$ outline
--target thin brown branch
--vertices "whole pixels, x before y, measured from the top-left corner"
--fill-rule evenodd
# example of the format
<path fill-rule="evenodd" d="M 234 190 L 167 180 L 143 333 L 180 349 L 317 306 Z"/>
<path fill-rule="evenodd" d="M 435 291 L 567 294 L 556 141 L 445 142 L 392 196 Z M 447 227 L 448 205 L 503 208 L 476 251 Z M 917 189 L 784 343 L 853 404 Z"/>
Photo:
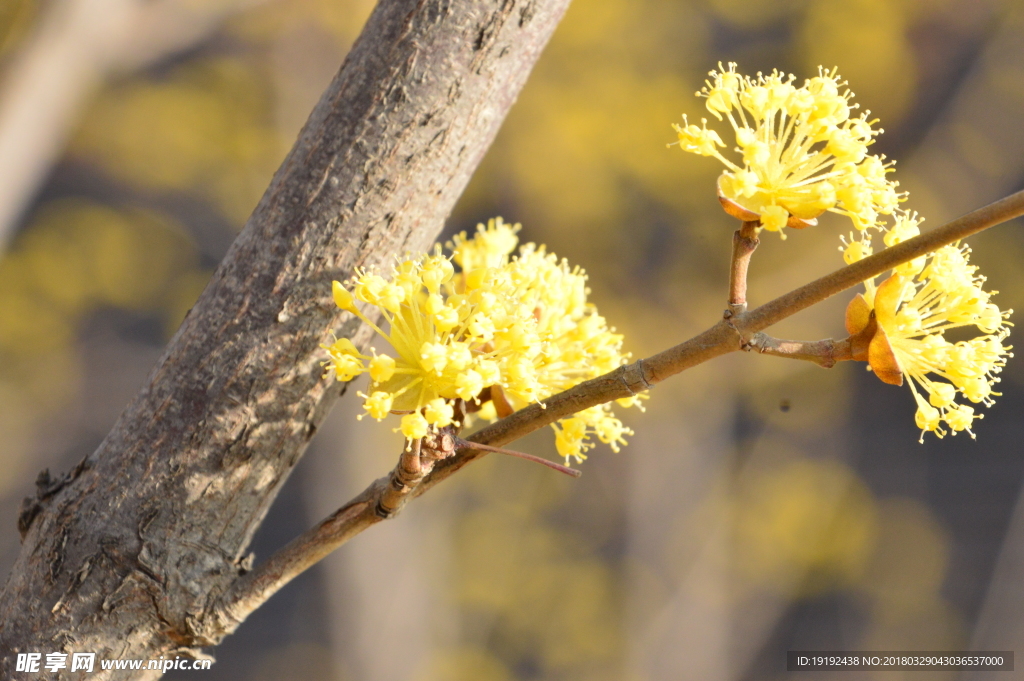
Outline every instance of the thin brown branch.
<path fill-rule="evenodd" d="M 669 349 L 580 384 L 546 399 L 543 405 L 531 405 L 476 432 L 467 439 L 478 444 L 501 446 L 579 411 L 652 388 L 665 379 L 718 356 L 743 349 L 757 349 L 765 354 L 808 360 L 827 367 L 839 360 L 852 359 L 852 339 L 805 342 L 774 339 L 759 331 L 803 309 L 896 266 L 982 230 L 1024 214 L 1024 190 L 857 263 L 845 267 L 750 311 L 722 320 L 704 332 Z M 381 518 L 371 510 L 388 478 L 375 481 L 370 487 L 329 518 L 284 548 L 249 576 L 240 578 L 208 618 L 241 621 L 277 590 L 305 569 Z M 478 447 L 464 447 L 437 463 L 408 496 L 417 497 L 487 452 Z"/>
<path fill-rule="evenodd" d="M 751 256 L 759 244 L 757 234 L 759 222 L 744 221 L 740 230 L 734 231 L 730 274 L 729 297 L 728 301 L 729 311 L 733 314 L 738 314 L 746 311 L 747 303 L 746 299 L 748 272 Z"/>
<path fill-rule="evenodd" d="M 578 411 L 609 401 L 626 397 L 717 356 L 741 349 L 745 339 L 798 312 L 897 266 L 988 228 L 1024 214 L 1024 191 L 1019 191 L 934 229 L 811 282 L 752 310 L 722 321 L 697 336 L 653 356 L 577 385 L 545 400 L 544 406 L 531 405 L 479 431 L 471 439 L 489 444 L 505 444 Z M 475 455 L 467 453 L 437 467 L 415 494 L 420 494 L 461 466 L 462 459 L 473 460 Z"/>
<path fill-rule="evenodd" d="M 387 476 L 376 480 L 359 495 L 330 516 L 286 545 L 254 570 L 240 577 L 220 599 L 219 604 L 208 616 L 200 633 L 200 645 L 212 645 L 226 634 L 231 633 L 256 609 L 294 578 L 314 565 L 347 540 L 376 523 L 395 516 L 438 459 L 453 456 L 455 440 L 447 431 L 432 436 L 432 441 L 415 440 L 403 450 L 395 467 Z"/>
<path fill-rule="evenodd" d="M 897 266 L 1008 220 L 1024 215 L 1024 189 L 969 213 L 946 224 L 840 269 L 779 297 L 747 313 L 744 318 L 744 327 L 751 332 L 761 331 L 802 310 Z"/>
<path fill-rule="evenodd" d="M 468 440 L 462 440 L 461 438 L 456 441 L 459 448 L 468 450 L 472 449 L 484 452 L 500 453 L 543 465 L 564 474 L 577 478 L 581 476 L 582 472 L 577 469 L 570 468 L 544 458 L 526 453 L 479 443 Z"/>
<path fill-rule="evenodd" d="M 363 492 L 330 516 L 292 541 L 252 571 L 239 577 L 208 614 L 200 629 L 195 632 L 198 645 L 215 645 L 224 635 L 234 632 L 245 619 L 284 586 L 353 537 L 385 518 L 375 511 L 392 479 L 390 475 L 375 481 Z"/>
<path fill-rule="evenodd" d="M 824 368 L 830 368 L 840 361 L 848 361 L 853 359 L 852 347 L 850 339 L 845 339 L 837 341 L 831 338 L 815 341 L 806 341 L 778 339 L 762 332 L 757 332 L 741 347 L 745 351 L 786 358 L 813 362 Z"/>
<path fill-rule="evenodd" d="M 206 618 L 206 633 L 202 634 L 200 644 L 211 645 L 225 634 L 232 633 L 249 615 L 289 582 L 357 534 L 379 521 L 395 517 L 436 463 L 453 456 L 457 450 L 501 453 L 539 463 L 573 477 L 579 477 L 582 472 L 536 456 L 461 439 L 443 431 L 429 439 L 425 446 L 423 440 L 416 440 L 404 449 L 395 468 L 386 476 L 376 480 L 361 493 L 330 516 L 292 541 L 250 572 L 237 579 Z"/>

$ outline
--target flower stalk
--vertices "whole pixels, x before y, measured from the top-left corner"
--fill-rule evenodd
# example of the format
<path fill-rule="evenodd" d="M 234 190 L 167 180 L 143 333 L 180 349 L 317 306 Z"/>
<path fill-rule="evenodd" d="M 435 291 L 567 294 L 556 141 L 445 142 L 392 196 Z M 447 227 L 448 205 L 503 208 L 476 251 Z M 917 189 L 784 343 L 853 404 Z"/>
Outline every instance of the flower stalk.
<path fill-rule="evenodd" d="M 747 304 L 747 284 L 749 265 L 752 255 L 760 243 L 757 234 L 760 230 L 760 223 L 756 221 L 744 221 L 740 230 L 734 231 L 730 277 L 728 305 L 731 314 L 737 314 L 746 310 Z"/>

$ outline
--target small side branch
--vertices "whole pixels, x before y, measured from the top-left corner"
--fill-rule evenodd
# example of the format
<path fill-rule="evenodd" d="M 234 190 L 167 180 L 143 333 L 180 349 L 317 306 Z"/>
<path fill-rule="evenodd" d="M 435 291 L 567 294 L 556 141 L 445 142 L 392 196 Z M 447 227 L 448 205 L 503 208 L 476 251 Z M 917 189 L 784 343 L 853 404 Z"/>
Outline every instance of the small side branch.
<path fill-rule="evenodd" d="M 578 478 L 582 475 L 581 471 L 557 463 L 537 456 L 526 453 L 488 445 L 467 440 L 458 439 L 457 444 L 459 449 L 473 449 L 485 452 L 491 452 L 504 454 L 540 464 L 569 476 Z"/>
<path fill-rule="evenodd" d="M 849 338 L 838 341 L 831 339 L 826 339 L 815 341 L 805 341 L 778 339 L 761 332 L 755 334 L 741 347 L 745 351 L 752 351 L 773 356 L 813 362 L 824 368 L 830 368 L 840 361 L 848 361 L 853 359 L 852 344 Z"/>
<path fill-rule="evenodd" d="M 747 282 L 750 259 L 759 244 L 757 233 L 759 222 L 755 221 L 744 221 L 740 230 L 734 231 L 730 274 L 729 297 L 728 301 L 729 309 L 734 315 L 745 311 L 747 306 Z"/>

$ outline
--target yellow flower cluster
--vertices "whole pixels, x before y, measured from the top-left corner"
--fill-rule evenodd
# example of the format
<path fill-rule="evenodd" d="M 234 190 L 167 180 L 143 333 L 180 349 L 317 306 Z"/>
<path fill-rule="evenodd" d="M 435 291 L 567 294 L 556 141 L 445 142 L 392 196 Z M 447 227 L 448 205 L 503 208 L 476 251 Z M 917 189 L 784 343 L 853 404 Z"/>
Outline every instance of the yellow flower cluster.
<path fill-rule="evenodd" d="M 763 228 L 781 233 L 784 227 L 801 228 L 815 224 L 818 216 L 828 210 L 849 216 L 859 231 L 878 226 L 879 214 L 892 214 L 904 196 L 896 191 L 897 183 L 886 178 L 893 168 L 882 156 L 869 155 L 866 150 L 881 131 L 874 128 L 868 112 L 851 118 L 852 94 L 834 71 L 819 70 L 819 75 L 795 87 L 795 76 L 774 72 L 753 78 L 736 73 L 736 64 L 730 63 L 727 69 L 710 72 L 711 78 L 697 95 L 706 99 L 706 108 L 719 120 L 727 119 L 733 128 L 740 160 L 733 162 L 718 150 L 726 146 L 716 131 L 707 128 L 706 118 L 699 127 L 684 120 L 684 126 L 674 125 L 682 150 L 719 159 L 728 169 L 718 180 L 719 199 L 727 212 L 740 220 L 759 221 Z"/>
<path fill-rule="evenodd" d="M 358 272 L 347 285 L 335 281 L 333 290 L 335 303 L 368 323 L 391 344 L 395 354 L 361 354 L 347 338 L 324 346 L 331 358 L 325 363 L 342 382 L 369 372 L 371 384 L 364 403 L 365 412 L 379 421 L 390 413 L 403 413 L 400 430 L 410 440 L 421 438 L 432 429 L 458 423 L 461 413 L 490 421 L 622 365 L 628 356 L 621 352 L 622 336 L 615 333 L 587 300 L 586 275 L 536 244 L 525 244 L 514 257 L 519 226 L 507 225 L 499 218 L 479 227 L 472 239 L 461 233 L 450 242 L 451 260 L 436 245 L 434 252 L 399 262 L 387 278 L 373 272 Z M 594 436 L 617 451 L 631 432 L 616 418 L 608 405 L 600 405 L 554 423 L 558 454 L 582 462 Z M 375 325 L 355 305 L 359 301 L 378 308 L 388 327 L 388 333 Z M 622 406 L 639 405 L 637 397 L 619 401 Z"/>
<path fill-rule="evenodd" d="M 933 432 L 941 438 L 946 432 L 943 423 L 954 433 L 966 430 L 974 437 L 970 429 L 974 419 L 981 418 L 970 405 L 956 402 L 958 394 L 971 403 L 992 405 L 993 389 L 1011 348 L 1003 343 L 1009 333 L 1007 318 L 1012 311 L 1003 312 L 990 299 L 993 294 L 982 289 L 984 279 L 969 262 L 969 249 L 965 246 L 947 246 L 928 255 L 897 267 L 889 278 L 876 287 L 873 280 L 866 282 L 866 294 L 855 297 L 847 309 L 846 326 L 852 337 L 861 336 L 860 356 L 855 345 L 855 359 L 866 359 L 877 376 L 884 382 L 901 385 L 905 376 L 918 406 L 915 419 L 922 432 Z M 919 234 L 917 215 L 902 214 L 884 237 L 887 247 Z M 843 250 L 846 262 L 854 262 L 870 254 L 869 240 L 850 241 Z M 944 339 L 946 330 L 973 326 L 984 335 L 954 343 Z"/>
<path fill-rule="evenodd" d="M 881 232 L 888 248 L 919 234 L 920 216 L 898 209 L 906 194 L 897 191 L 898 183 L 886 179 L 894 165 L 866 151 L 879 133 L 868 113 L 851 118 L 853 96 L 835 72 L 819 69 L 819 75 L 796 87 L 795 76 L 776 72 L 754 78 L 738 74 L 734 63 L 713 72 L 697 95 L 706 99 L 706 107 L 719 121 L 729 120 L 741 159 L 731 160 L 719 151 L 727 145 L 706 123 L 675 126 L 682 150 L 719 159 L 727 168 L 718 179 L 718 198 L 728 214 L 771 231 L 811 226 L 825 210 L 849 216 L 857 230 L 842 238 L 843 258 L 849 265 L 873 254 L 871 228 Z M 889 278 L 877 287 L 873 280 L 865 281 L 866 293 L 855 298 L 847 309 L 846 327 L 850 333 L 854 359 L 867 361 L 880 380 L 901 386 L 906 377 L 918 406 L 916 421 L 923 433 L 969 432 L 976 415 L 972 406 L 956 402 L 958 395 L 973 403 L 992 404 L 993 388 L 1011 348 L 1002 344 L 1009 334 L 1007 318 L 982 287 L 984 280 L 969 263 L 967 247 L 949 246 L 895 268 Z M 948 330 L 972 326 L 984 334 L 969 341 L 949 342 L 943 334 Z M 891 227 L 880 222 L 880 215 L 894 216 Z"/>

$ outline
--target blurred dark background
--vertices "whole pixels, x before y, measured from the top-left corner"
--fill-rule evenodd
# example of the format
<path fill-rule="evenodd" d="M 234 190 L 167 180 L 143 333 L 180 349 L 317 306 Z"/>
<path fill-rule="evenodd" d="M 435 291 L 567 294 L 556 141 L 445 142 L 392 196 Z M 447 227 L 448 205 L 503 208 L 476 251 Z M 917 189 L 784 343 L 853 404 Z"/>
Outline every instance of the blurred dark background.
<path fill-rule="evenodd" d="M 784 678 L 786 649 L 1013 650 L 1024 638 L 1024 503 L 1019 502 L 1024 462 L 1024 361 L 1009 361 L 997 403 L 976 427 L 977 436 L 918 440 L 912 396 L 850 363 L 829 370 L 773 358 L 735 355 L 713 361 L 658 387 L 645 414 L 627 415 L 636 435 L 621 455 L 597 448 L 575 482 L 517 460 L 486 459 L 346 547 L 278 594 L 218 650 L 213 671 L 169 674 L 166 679 L 426 681 L 772 679 Z M 16 511 L 42 467 L 62 472 L 95 448 L 138 388 L 252 208 L 372 8 L 370 0 L 5 0 L 0 7 L 0 458 L 0 566 L 6 574 L 18 551 Z M 665 148 L 681 113 L 707 116 L 694 92 L 717 62 L 737 61 L 743 73 L 781 69 L 804 78 L 835 65 L 886 130 L 875 149 L 898 161 L 896 177 L 931 227 L 1022 187 L 1024 174 L 1024 3 L 1014 0 L 576 0 L 448 225 L 450 235 L 495 215 L 524 224 L 522 234 L 589 270 L 594 299 L 637 357 L 655 352 L 705 329 L 722 313 L 732 223 L 713 196 L 717 162 Z M 253 547 L 263 558 L 389 469 L 401 443 L 388 425 L 354 421 L 359 406 L 346 400 L 334 411 L 272 510 Z M 841 265 L 838 237 L 850 224 L 832 215 L 783 243 L 768 234 L 752 263 L 751 299 L 756 305 Z M 1024 309 L 1024 238 L 1014 222 L 973 238 L 974 255 L 1002 307 Z M 841 335 L 844 295 L 780 324 L 777 336 L 812 338 Z M 518 445 L 554 458 L 553 437 L 544 431 Z M 914 672 L 912 678 L 973 679 L 969 674 Z"/>

